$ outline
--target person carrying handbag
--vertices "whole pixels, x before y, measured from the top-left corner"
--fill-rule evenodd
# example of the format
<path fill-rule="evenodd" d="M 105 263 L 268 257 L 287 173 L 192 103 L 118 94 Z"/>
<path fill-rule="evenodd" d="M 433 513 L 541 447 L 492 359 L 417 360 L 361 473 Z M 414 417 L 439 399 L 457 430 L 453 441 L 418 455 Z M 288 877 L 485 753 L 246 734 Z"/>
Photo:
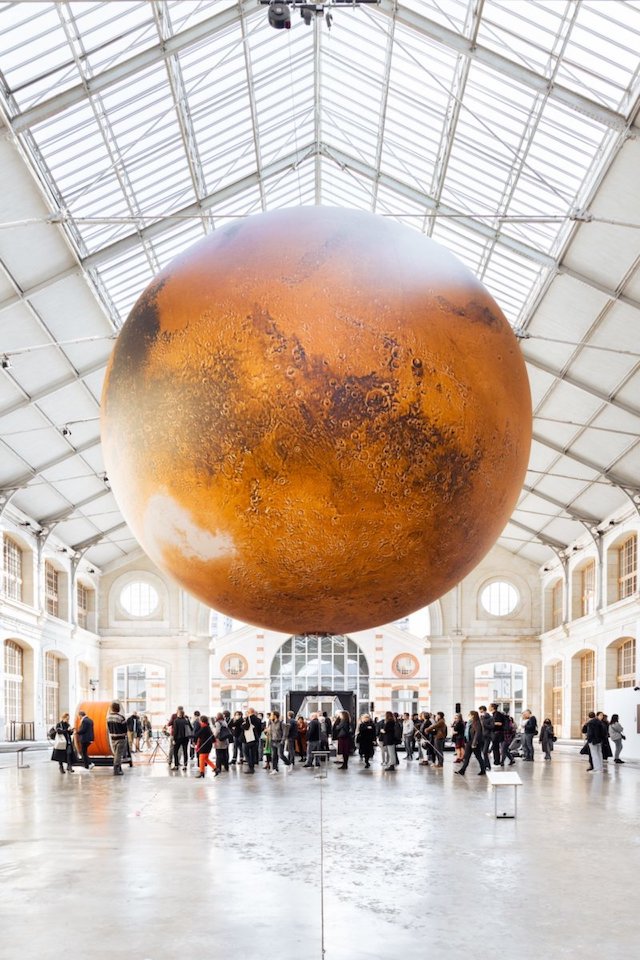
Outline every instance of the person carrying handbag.
<path fill-rule="evenodd" d="M 71 738 L 73 731 L 70 726 L 69 719 L 69 713 L 63 713 L 59 721 L 55 727 L 55 737 L 51 759 L 59 764 L 60 773 L 64 774 L 66 765 L 66 772 L 73 773 L 73 748 Z"/>

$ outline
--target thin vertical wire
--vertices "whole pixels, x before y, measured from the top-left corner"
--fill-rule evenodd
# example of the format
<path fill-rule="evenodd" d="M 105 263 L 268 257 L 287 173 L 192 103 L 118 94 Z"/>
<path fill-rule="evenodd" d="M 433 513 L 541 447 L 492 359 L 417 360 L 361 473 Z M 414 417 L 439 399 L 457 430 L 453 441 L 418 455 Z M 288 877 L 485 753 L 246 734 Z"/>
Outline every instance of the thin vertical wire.
<path fill-rule="evenodd" d="M 320 874 L 320 892 L 321 936 L 321 960 L 325 960 L 325 927 L 324 904 L 324 848 L 323 825 L 323 779 L 320 779 Z M 326 761 L 328 764 L 328 757 Z"/>

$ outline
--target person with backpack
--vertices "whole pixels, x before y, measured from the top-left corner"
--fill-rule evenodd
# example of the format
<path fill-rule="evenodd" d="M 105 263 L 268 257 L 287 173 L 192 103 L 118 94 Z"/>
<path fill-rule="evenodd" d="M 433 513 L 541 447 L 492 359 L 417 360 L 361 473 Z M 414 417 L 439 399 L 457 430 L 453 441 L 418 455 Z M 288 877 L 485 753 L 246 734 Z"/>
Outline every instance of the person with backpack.
<path fill-rule="evenodd" d="M 213 728 L 214 740 L 214 744 L 216 755 L 216 768 L 214 776 L 218 776 L 222 770 L 229 771 L 229 747 L 232 740 L 233 736 L 223 713 L 217 713 L 216 720 Z"/>
<path fill-rule="evenodd" d="M 214 747 L 214 735 L 209 723 L 209 718 L 205 715 L 201 715 L 200 720 L 200 725 L 197 732 L 196 743 L 196 748 L 198 759 L 199 771 L 195 778 L 204 778 L 207 765 L 217 773 L 216 764 L 210 761 L 209 757 L 211 752 Z"/>

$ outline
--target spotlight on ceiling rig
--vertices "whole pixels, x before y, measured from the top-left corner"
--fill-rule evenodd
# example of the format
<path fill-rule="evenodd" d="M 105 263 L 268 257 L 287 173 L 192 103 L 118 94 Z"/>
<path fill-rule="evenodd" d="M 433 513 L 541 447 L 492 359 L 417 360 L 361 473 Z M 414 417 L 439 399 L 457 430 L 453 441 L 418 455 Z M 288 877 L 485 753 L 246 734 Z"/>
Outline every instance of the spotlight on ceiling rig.
<path fill-rule="evenodd" d="M 299 10 L 301 17 L 306 25 L 311 25 L 315 17 L 324 18 L 328 27 L 330 27 L 333 19 L 330 9 L 340 7 L 357 7 L 367 5 L 378 5 L 381 0 L 318 0 L 318 2 L 308 2 L 308 0 L 289 0 L 289 3 L 283 3 L 278 0 L 259 0 L 260 4 L 268 7 L 268 22 L 275 30 L 290 29 L 291 25 L 291 10 Z"/>
<path fill-rule="evenodd" d="M 275 29 L 290 29 L 291 25 L 291 14 L 289 6 L 276 0 L 270 0 L 268 12 L 268 23 Z"/>

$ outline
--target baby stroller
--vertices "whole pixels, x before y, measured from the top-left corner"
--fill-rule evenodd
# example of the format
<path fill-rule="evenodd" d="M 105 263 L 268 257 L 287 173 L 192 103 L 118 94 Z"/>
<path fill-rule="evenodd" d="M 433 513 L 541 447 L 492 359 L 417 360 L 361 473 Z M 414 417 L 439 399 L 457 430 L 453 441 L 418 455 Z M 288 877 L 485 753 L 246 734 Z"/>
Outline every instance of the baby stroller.
<path fill-rule="evenodd" d="M 522 758 L 522 733 L 516 733 L 514 737 L 509 746 L 509 750 L 514 758 Z"/>

